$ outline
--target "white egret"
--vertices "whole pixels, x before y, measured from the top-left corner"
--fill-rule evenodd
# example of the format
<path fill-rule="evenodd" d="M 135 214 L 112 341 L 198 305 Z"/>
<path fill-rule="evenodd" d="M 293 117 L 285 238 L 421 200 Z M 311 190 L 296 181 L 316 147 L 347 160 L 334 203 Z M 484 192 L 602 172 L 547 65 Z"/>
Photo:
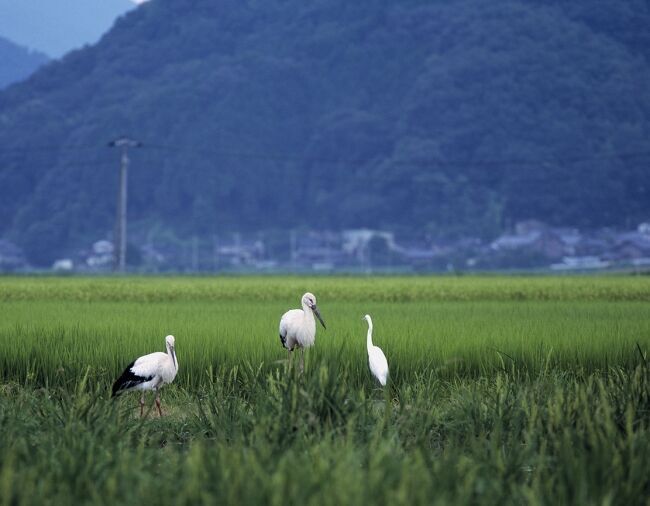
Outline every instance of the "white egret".
<path fill-rule="evenodd" d="M 372 338 L 373 324 L 370 315 L 365 314 L 364 319 L 368 322 L 367 343 L 367 347 L 369 366 L 371 373 L 379 382 L 382 386 L 386 385 L 389 373 L 389 370 L 387 360 L 382 350 L 378 347 L 373 345 Z"/>
<path fill-rule="evenodd" d="M 162 413 L 159 395 L 159 391 L 162 386 L 173 381 L 178 371 L 178 363 L 175 351 L 175 339 L 172 334 L 165 337 L 167 353 L 155 352 L 138 358 L 126 367 L 123 373 L 113 384 L 112 393 L 113 397 L 127 391 L 134 390 L 142 390 L 142 395 L 140 401 L 140 416 L 143 416 L 145 401 L 145 390 L 152 390 L 156 392 L 155 402 L 160 416 L 162 417 Z"/>
<path fill-rule="evenodd" d="M 316 326 L 314 314 L 325 329 L 326 327 L 316 303 L 316 297 L 311 293 L 307 292 L 302 297 L 301 301 L 302 309 L 296 309 L 290 310 L 283 314 L 279 326 L 279 334 L 282 345 L 289 351 L 289 358 L 292 351 L 297 347 L 301 349 L 300 370 L 304 371 L 304 349 L 314 345 L 316 332 Z"/>

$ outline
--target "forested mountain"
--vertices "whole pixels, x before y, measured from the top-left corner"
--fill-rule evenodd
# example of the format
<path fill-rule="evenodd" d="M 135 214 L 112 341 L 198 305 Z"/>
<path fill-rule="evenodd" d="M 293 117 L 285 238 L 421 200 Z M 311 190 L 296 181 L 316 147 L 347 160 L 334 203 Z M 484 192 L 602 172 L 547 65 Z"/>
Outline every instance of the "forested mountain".
<path fill-rule="evenodd" d="M 0 34 L 20 45 L 41 51 L 54 58 L 58 58 L 73 48 L 78 48 L 97 41 L 111 26 L 116 17 L 135 7 L 134 3 L 128 0 L 0 0 Z"/>
<path fill-rule="evenodd" d="M 426 230 L 434 235 L 493 234 L 516 219 L 537 218 L 555 224 L 584 227 L 621 226 L 650 216 L 650 74 L 648 32 L 650 9 L 646 1 L 556 2 L 502 0 L 484 1 L 363 0 L 359 1 L 154 0 L 121 18 L 96 46 L 76 51 L 0 95 L 0 232 L 25 247 L 33 262 L 48 262 L 74 244 L 110 230 L 113 226 L 119 154 L 105 145 L 113 138 L 127 133 L 145 144 L 131 153 L 129 215 L 136 222 L 164 225 L 182 235 L 295 227 L 332 228 L 367 226 L 404 230 Z"/>
<path fill-rule="evenodd" d="M 25 79 L 39 67 L 50 59 L 44 54 L 33 51 L 15 44 L 7 39 L 0 37 L 0 89 L 4 88 L 12 83 Z"/>

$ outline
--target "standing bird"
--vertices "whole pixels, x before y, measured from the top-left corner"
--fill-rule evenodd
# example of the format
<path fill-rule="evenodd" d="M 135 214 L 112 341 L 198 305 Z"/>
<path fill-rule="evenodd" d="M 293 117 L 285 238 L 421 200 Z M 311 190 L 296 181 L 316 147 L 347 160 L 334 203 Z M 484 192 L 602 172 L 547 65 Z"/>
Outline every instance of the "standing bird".
<path fill-rule="evenodd" d="M 172 334 L 165 337 L 167 353 L 157 352 L 139 357 L 135 361 L 128 365 L 122 374 L 114 383 L 112 389 L 112 397 L 131 390 L 142 390 L 142 395 L 140 401 L 140 416 L 143 417 L 145 401 L 145 390 L 152 390 L 156 392 L 155 403 L 162 418 L 162 413 L 159 395 L 159 389 L 165 384 L 172 383 L 178 371 L 178 363 L 175 351 L 175 339 Z"/>
<path fill-rule="evenodd" d="M 367 345 L 369 367 L 372 374 L 379 382 L 383 386 L 385 386 L 388 378 L 389 372 L 387 360 L 382 350 L 378 347 L 373 345 L 372 338 L 373 324 L 370 315 L 366 314 L 364 318 L 368 322 Z"/>
<path fill-rule="evenodd" d="M 316 304 L 316 297 L 311 293 L 307 292 L 302 297 L 301 301 L 302 309 L 295 309 L 287 311 L 281 318 L 279 326 L 279 334 L 282 345 L 289 351 L 289 359 L 291 356 L 291 352 L 298 346 L 301 350 L 300 372 L 304 371 L 304 349 L 313 346 L 315 341 L 316 327 L 314 315 L 318 318 L 324 329 L 327 329 Z"/>

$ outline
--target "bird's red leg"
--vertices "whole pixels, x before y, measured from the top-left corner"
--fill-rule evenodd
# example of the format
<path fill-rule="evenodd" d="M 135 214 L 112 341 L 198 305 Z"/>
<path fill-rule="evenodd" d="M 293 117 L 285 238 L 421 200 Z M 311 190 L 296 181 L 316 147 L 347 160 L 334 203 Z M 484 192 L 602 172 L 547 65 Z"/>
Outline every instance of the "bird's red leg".
<path fill-rule="evenodd" d="M 300 368 L 300 370 L 301 375 L 304 371 L 304 348 L 301 348 Z"/>
<path fill-rule="evenodd" d="M 144 391 L 140 399 L 140 417 L 143 417 L 144 413 L 145 400 L 144 395 Z"/>
<path fill-rule="evenodd" d="M 159 415 L 160 417 L 164 416 L 162 414 L 161 405 L 159 397 L 159 393 L 157 391 L 155 400 L 157 408 L 158 408 Z"/>

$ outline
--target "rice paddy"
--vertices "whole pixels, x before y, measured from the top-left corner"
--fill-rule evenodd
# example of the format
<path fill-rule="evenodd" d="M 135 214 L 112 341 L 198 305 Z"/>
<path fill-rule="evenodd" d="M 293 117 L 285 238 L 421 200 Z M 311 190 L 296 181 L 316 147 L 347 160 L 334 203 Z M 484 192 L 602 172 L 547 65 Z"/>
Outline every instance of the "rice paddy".
<path fill-rule="evenodd" d="M 32 278 L 0 277 L 0 504 L 131 504 L 154 501 L 164 504 L 230 503 L 237 504 L 451 504 L 646 504 L 650 494 L 650 373 L 646 359 L 650 343 L 650 281 L 637 277 L 300 278 Z M 162 390 L 164 417 L 137 418 L 137 394 L 110 401 L 110 385 L 127 363 L 141 354 L 164 350 L 164 336 L 174 333 L 180 368 L 176 381 Z M 328 329 L 318 328 L 315 348 L 308 351 L 305 374 L 289 368 L 276 331 L 283 311 L 298 306 L 303 291 L 315 292 Z M 382 391 L 370 378 L 366 362 L 364 313 L 372 314 L 375 325 L 374 341 L 385 351 L 390 367 L 390 385 Z"/>

